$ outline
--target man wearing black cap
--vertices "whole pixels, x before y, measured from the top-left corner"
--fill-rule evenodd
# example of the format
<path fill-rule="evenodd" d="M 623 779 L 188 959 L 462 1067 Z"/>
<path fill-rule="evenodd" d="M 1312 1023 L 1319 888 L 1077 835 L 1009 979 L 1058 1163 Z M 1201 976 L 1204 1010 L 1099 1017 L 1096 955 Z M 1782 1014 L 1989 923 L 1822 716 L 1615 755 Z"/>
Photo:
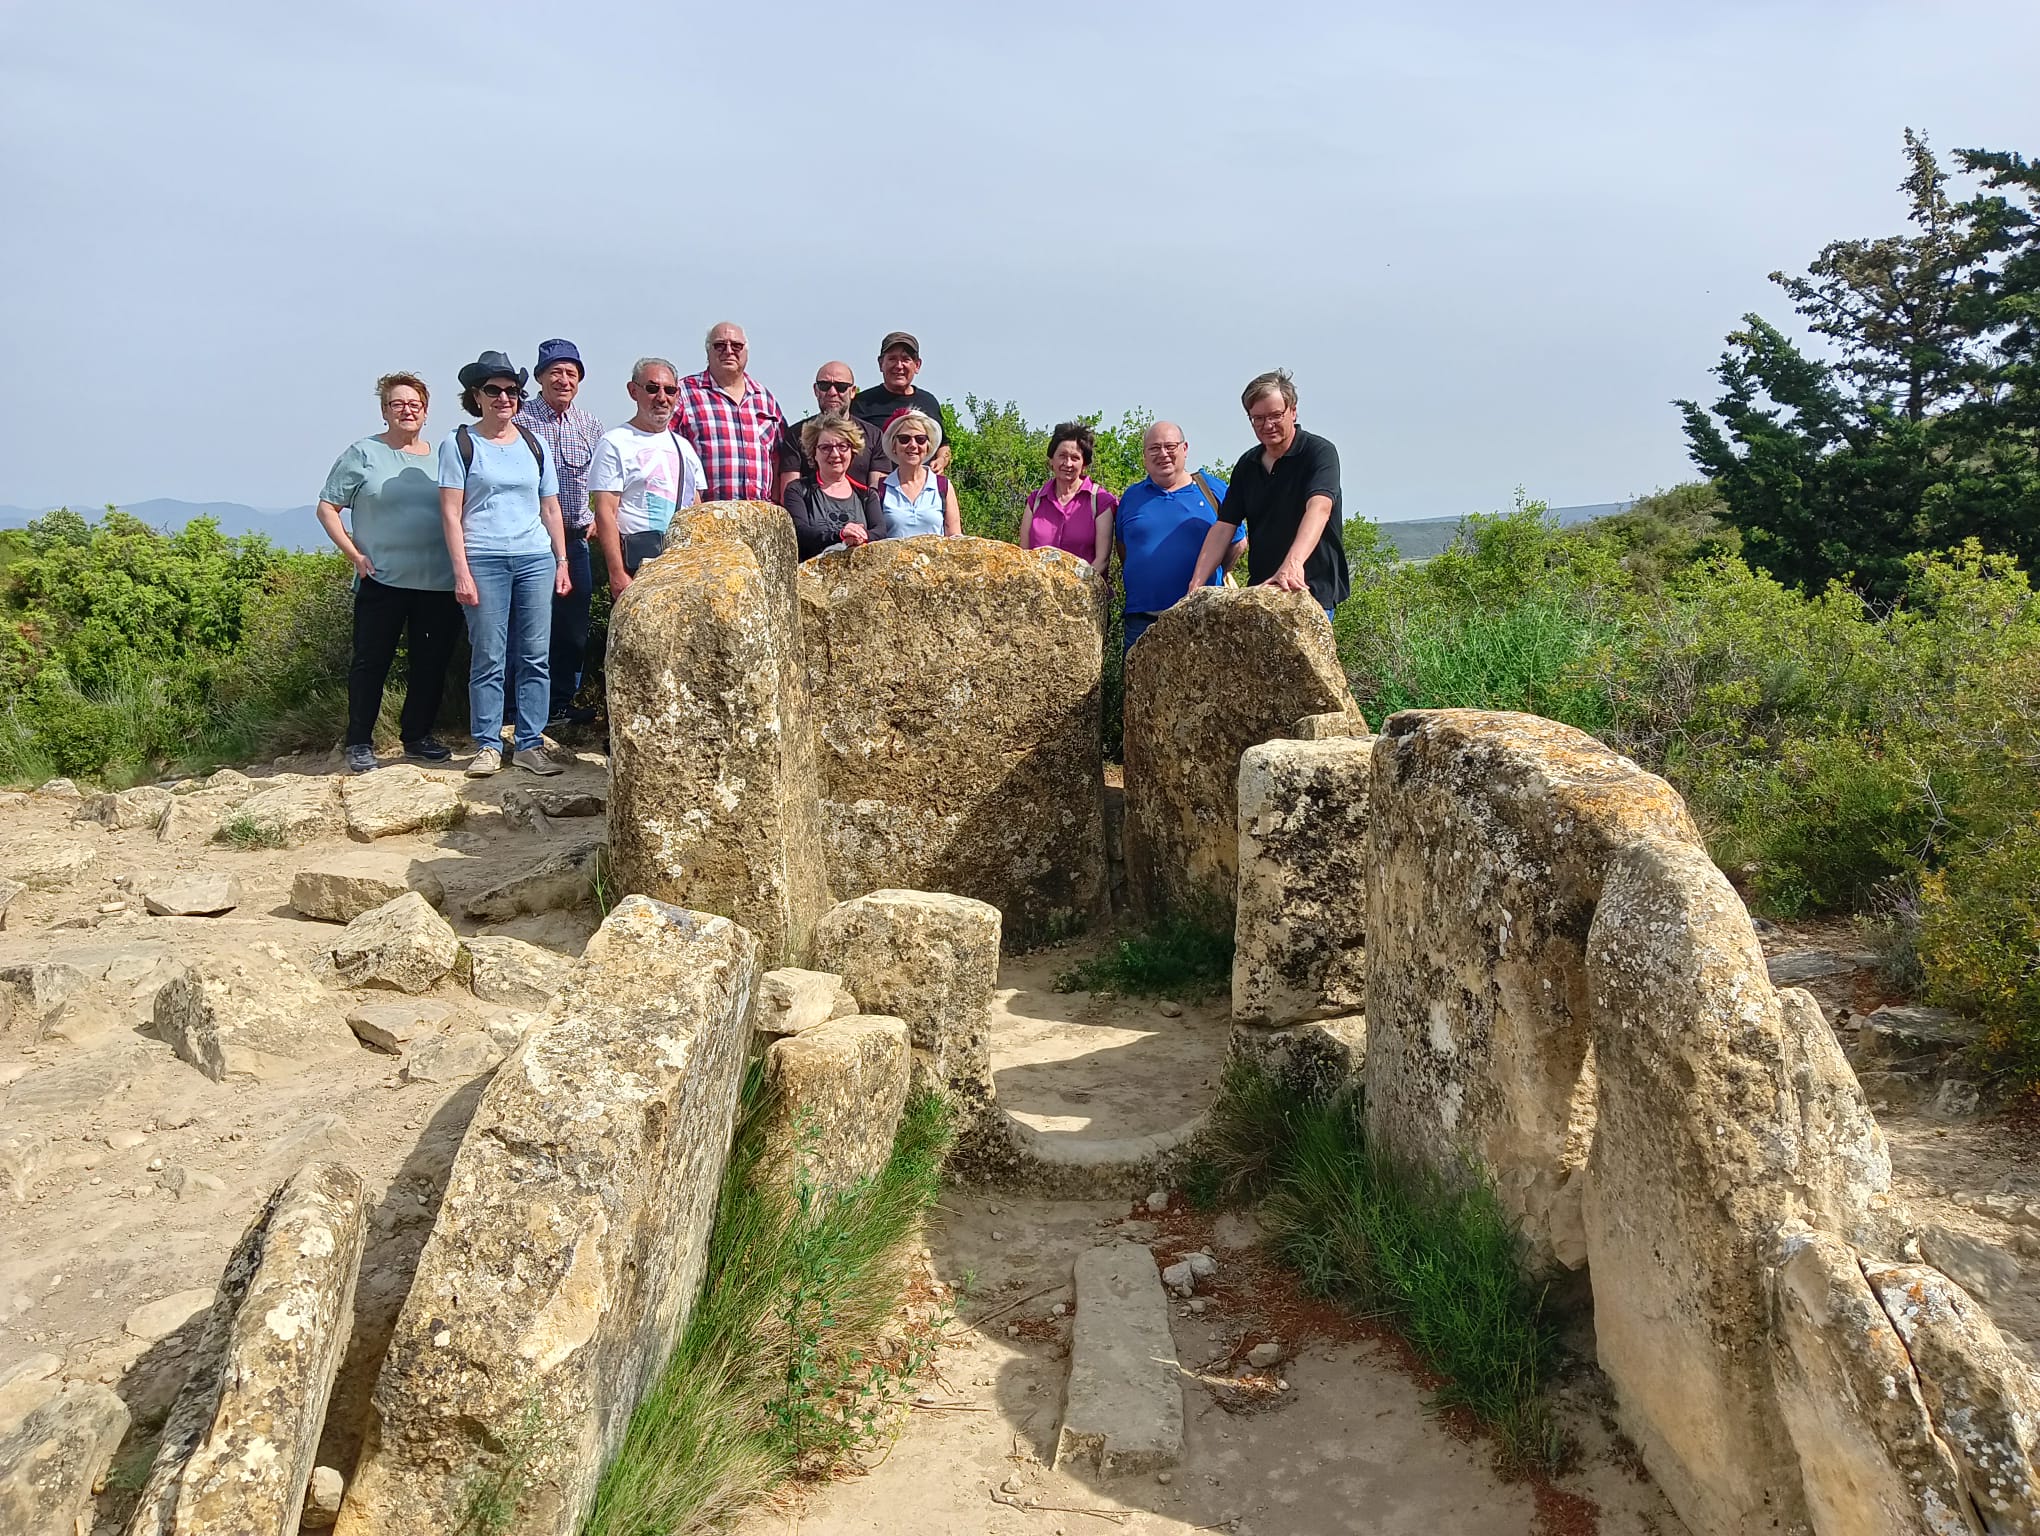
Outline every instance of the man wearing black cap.
<path fill-rule="evenodd" d="M 593 579 L 588 540 L 593 522 L 587 494 L 589 471 L 605 430 L 601 422 L 573 404 L 585 372 L 578 350 L 570 340 L 554 338 L 540 344 L 534 375 L 540 394 L 525 404 L 516 420 L 543 440 L 552 451 L 559 483 L 559 500 L 565 528 L 571 592 L 555 598 L 550 645 L 551 690 L 549 725 L 584 724 L 593 718 L 592 710 L 574 708 L 571 703 L 580 686 L 590 623 Z"/>
<path fill-rule="evenodd" d="M 910 408 L 922 411 L 938 424 L 943 420 L 940 403 L 934 393 L 915 384 L 922 363 L 918 340 L 913 334 L 895 330 L 884 337 L 878 359 L 882 383 L 859 392 L 849 404 L 850 414 L 866 427 L 867 436 L 875 440 L 881 436 L 887 423 L 899 411 Z M 949 448 L 945 442 L 930 461 L 930 469 L 938 473 L 948 468 Z"/>

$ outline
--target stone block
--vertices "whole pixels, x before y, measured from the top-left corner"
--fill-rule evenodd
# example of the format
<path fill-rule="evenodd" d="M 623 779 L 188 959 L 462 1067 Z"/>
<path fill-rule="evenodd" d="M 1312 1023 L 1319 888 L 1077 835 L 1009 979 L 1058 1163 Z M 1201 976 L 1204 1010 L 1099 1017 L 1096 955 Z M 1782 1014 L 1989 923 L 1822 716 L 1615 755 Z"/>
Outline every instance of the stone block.
<path fill-rule="evenodd" d="M 602 816 L 606 812 L 607 798 L 605 794 L 585 789 L 557 787 L 541 787 L 529 789 L 513 788 L 503 792 L 499 808 L 508 825 L 543 831 L 551 820 Z"/>
<path fill-rule="evenodd" d="M 219 916 L 238 907 L 242 901 L 241 883 L 231 874 L 195 874 L 153 884 L 144 892 L 144 904 L 149 913 L 160 916 Z"/>
<path fill-rule="evenodd" d="M 1293 724 L 1290 733 L 1292 738 L 1302 741 L 1321 741 L 1339 738 L 1371 737 L 1373 733 L 1364 716 L 1358 710 L 1321 713 L 1304 716 Z"/>
<path fill-rule="evenodd" d="M 453 1010 L 449 1005 L 431 1000 L 415 1000 L 402 1003 L 360 1004 L 346 1015 L 347 1025 L 363 1043 L 391 1054 L 400 1054 L 414 1041 L 439 1031 Z"/>
<path fill-rule="evenodd" d="M 983 901 L 1000 909 L 1009 936 L 1065 935 L 1102 914 L 1106 898 L 1100 719 L 1103 625 L 1096 590 L 1080 562 L 1054 551 L 1023 551 L 999 540 L 951 540 L 889 540 L 821 556 L 801 569 L 807 673 L 817 721 L 821 810 L 831 890 L 842 899 L 884 888 L 941 890 Z"/>
<path fill-rule="evenodd" d="M 1132 1243 L 1116 1243 L 1080 1253 L 1074 1265 L 1075 1318 L 1070 1349 L 1070 1367 L 1053 1464 L 1088 1462 L 1103 1476 L 1156 1471 L 1174 1466 L 1181 1457 L 1184 1416 L 1180 1373 L 1169 1324 L 1166 1298 L 1151 1250 Z"/>
<path fill-rule="evenodd" d="M 93 1492 L 105 1476 L 130 1422 L 129 1410 L 115 1393 L 96 1383 L 18 1380 L 0 1389 L 0 1531 L 28 1536 L 84 1536 L 93 1526 Z"/>
<path fill-rule="evenodd" d="M 1200 591 L 1169 609 L 1145 633 L 1126 659 L 1124 722 L 1125 839 L 1129 898 L 1136 913 L 1149 918 L 1178 914 L 1230 925 L 1236 897 L 1238 778 L 1241 756 L 1249 747 L 1288 735 L 1300 717 L 1328 712 L 1358 713 L 1336 655 L 1331 627 L 1307 595 L 1260 587 Z"/>
<path fill-rule="evenodd" d="M 471 966 L 470 987 L 478 999 L 529 1009 L 543 1008 L 563 984 L 573 964 L 567 957 L 528 942 L 503 936 L 488 936 L 469 939 L 463 943 Z"/>
<path fill-rule="evenodd" d="M 1276 740 L 1251 747 L 1242 755 L 1239 778 L 1236 943 L 1232 979 L 1233 1019 L 1273 1027 L 1364 1010 L 1368 791 L 1372 760 L 1372 737 L 1338 737 L 1317 741 Z"/>
<path fill-rule="evenodd" d="M 761 978 L 754 1015 L 754 1029 L 759 1035 L 774 1037 L 796 1035 L 822 1024 L 857 1012 L 857 1004 L 840 975 L 789 967 L 767 971 Z"/>
<path fill-rule="evenodd" d="M 631 896 L 611 911 L 543 1024 L 488 1085 L 467 1130 L 374 1388 L 368 1435 L 336 1527 L 343 1536 L 403 1536 L 458 1529 L 472 1482 L 497 1470 L 508 1446 L 531 1445 L 518 1474 L 525 1495 L 502 1536 L 564 1536 L 581 1528 L 602 1468 L 685 1324 L 701 1281 L 747 1050 L 757 942 L 730 921 Z"/>
<path fill-rule="evenodd" d="M 334 998 L 274 945 L 255 945 L 246 960 L 217 959 L 179 967 L 157 993 L 153 1005 L 153 1028 L 178 1056 L 217 1082 L 239 1077 L 266 1078 L 294 1073 L 304 1062 L 351 1054 L 358 1048 Z"/>
<path fill-rule="evenodd" d="M 331 777 L 281 774 L 264 781 L 238 807 L 234 818 L 222 831 L 237 824 L 250 827 L 268 843 L 285 848 L 296 848 L 309 843 L 341 836 L 346 829 L 346 815 L 338 788 Z"/>
<path fill-rule="evenodd" d="M 102 794 L 85 801 L 76 813 L 77 819 L 94 821 L 111 830 L 125 830 L 139 828 L 155 829 L 173 800 L 169 790 L 152 786 L 141 786 L 113 793 Z"/>
<path fill-rule="evenodd" d="M 329 951 L 341 984 L 352 987 L 385 987 L 409 993 L 426 992 L 453 968 L 462 950 L 460 940 L 446 920 L 417 892 L 409 892 L 352 920 L 333 942 Z"/>
<path fill-rule="evenodd" d="M 824 1198 L 875 1176 L 889 1158 L 909 1086 L 911 1060 L 907 1026 L 901 1019 L 852 1014 L 773 1041 L 764 1052 L 765 1073 L 774 1095 L 758 1176 L 791 1187 L 804 1186 Z"/>
<path fill-rule="evenodd" d="M 464 901 L 463 910 L 470 919 L 502 923 L 518 916 L 574 909 L 593 904 L 603 856 L 603 844 L 591 838 L 545 854 L 519 873 Z"/>
<path fill-rule="evenodd" d="M 293 878 L 290 905 L 301 915 L 318 920 L 346 923 L 415 889 L 435 908 L 444 905 L 443 884 L 428 868 L 396 850 L 343 849 L 323 854 L 299 870 Z"/>
<path fill-rule="evenodd" d="M 409 1082 L 464 1082 L 497 1068 L 508 1054 L 504 1046 L 488 1031 L 471 1029 L 430 1035 L 418 1041 L 407 1051 L 402 1077 Z"/>
<path fill-rule="evenodd" d="M 353 775 L 339 781 L 347 833 L 354 839 L 365 842 L 389 836 L 448 827 L 459 817 L 461 800 L 452 781 L 411 764 L 394 764 L 366 774 Z"/>
<path fill-rule="evenodd" d="M 80 879 L 97 860 L 97 851 L 82 843 L 58 841 L 32 846 L 9 853 L 4 869 L 7 877 L 29 889 L 44 891 L 62 891 Z"/>
<path fill-rule="evenodd" d="M 1354 1014 L 1345 1017 L 1311 1021 L 1278 1030 L 1236 1025 L 1228 1038 L 1228 1059 L 1243 1059 L 1273 1075 L 1286 1097 L 1306 1102 L 1321 1102 L 1359 1085 L 1366 1058 L 1367 1026 L 1364 1015 Z"/>
<path fill-rule="evenodd" d="M 341 1164 L 316 1162 L 305 1165 L 273 1194 L 229 1259 L 191 1374 L 171 1411 L 155 1461 L 127 1530 L 129 1536 L 197 1536 L 226 1531 L 292 1536 L 304 1505 L 331 1390 L 348 1338 L 368 1213 L 361 1176 Z"/>

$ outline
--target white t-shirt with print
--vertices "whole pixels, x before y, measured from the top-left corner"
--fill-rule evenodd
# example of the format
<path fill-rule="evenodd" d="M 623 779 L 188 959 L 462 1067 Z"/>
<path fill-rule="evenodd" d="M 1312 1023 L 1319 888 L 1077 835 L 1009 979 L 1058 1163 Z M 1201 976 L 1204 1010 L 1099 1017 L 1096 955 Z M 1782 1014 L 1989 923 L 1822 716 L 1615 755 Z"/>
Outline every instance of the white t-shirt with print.
<path fill-rule="evenodd" d="M 621 535 L 652 531 L 665 533 L 676 510 L 696 502 L 706 475 L 694 446 L 670 431 L 645 432 L 628 423 L 605 432 L 596 451 L 588 482 L 589 491 L 619 493 L 618 526 Z"/>

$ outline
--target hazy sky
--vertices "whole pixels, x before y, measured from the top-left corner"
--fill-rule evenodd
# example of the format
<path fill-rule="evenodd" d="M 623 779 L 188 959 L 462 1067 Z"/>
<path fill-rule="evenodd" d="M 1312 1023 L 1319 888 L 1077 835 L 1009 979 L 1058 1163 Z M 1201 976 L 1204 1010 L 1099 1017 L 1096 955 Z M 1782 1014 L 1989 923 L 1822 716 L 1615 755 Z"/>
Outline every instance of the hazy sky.
<path fill-rule="evenodd" d="M 336 452 L 378 423 L 370 384 L 385 369 L 416 368 L 434 384 L 433 438 L 457 423 L 454 371 L 483 348 L 504 347 L 526 365 L 545 336 L 576 339 L 592 369 L 582 400 L 611 422 L 629 413 L 621 384 L 635 355 L 661 352 L 694 369 L 708 324 L 729 317 L 749 328 L 753 373 L 804 415 L 816 363 L 841 355 L 872 383 L 877 339 L 893 326 L 918 332 L 935 392 L 1015 400 L 1032 421 L 1144 407 L 1181 422 L 1200 458 L 1229 461 L 1251 445 L 1236 393 L 1261 368 L 1294 370 L 1305 424 L 1340 445 L 1349 511 L 1395 518 L 1504 506 L 1517 485 L 1557 505 L 1616 499 L 1690 476 L 1672 398 L 1707 391 L 1724 333 L 1750 308 L 1790 318 L 1767 272 L 1802 267 L 1826 239 L 1896 229 L 1903 127 L 1923 129 L 1936 146 L 2040 150 L 2040 4 L 2007 3 L 1395 4 L 1130 3 L 983 5 L 321 3 L 317 5 L 0 1 L 0 503 L 217 498 L 273 507 L 311 501 Z"/>

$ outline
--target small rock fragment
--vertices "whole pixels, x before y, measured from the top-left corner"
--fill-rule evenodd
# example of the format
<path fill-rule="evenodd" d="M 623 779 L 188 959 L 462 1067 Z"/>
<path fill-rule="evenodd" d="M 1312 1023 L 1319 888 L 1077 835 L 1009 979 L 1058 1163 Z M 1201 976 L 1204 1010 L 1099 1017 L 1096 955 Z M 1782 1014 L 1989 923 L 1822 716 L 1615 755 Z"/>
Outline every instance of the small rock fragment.
<path fill-rule="evenodd" d="M 1187 1297 L 1194 1291 L 1194 1273 L 1190 1265 L 1185 1261 L 1180 1261 L 1163 1269 L 1160 1276 L 1164 1285 L 1174 1294 Z"/>
<path fill-rule="evenodd" d="M 464 1031 L 459 1033 L 433 1035 L 414 1044 L 407 1053 L 403 1074 L 406 1081 L 441 1082 L 464 1081 L 492 1070 L 502 1062 L 507 1053 L 484 1031 Z"/>
<path fill-rule="evenodd" d="M 1278 1364 L 1283 1358 L 1283 1350 L 1279 1341 L 1269 1340 L 1255 1345 L 1248 1352 L 1246 1357 L 1248 1364 L 1257 1369 L 1263 1369 Z"/>
<path fill-rule="evenodd" d="M 470 987 L 477 998 L 527 1009 L 542 1009 L 563 982 L 573 963 L 566 957 L 527 942 L 503 936 L 487 936 L 464 941 L 472 965 Z"/>
<path fill-rule="evenodd" d="M 1146 1199 L 1147 1209 L 1152 1213 L 1161 1213 L 1167 1210 L 1170 1198 L 1165 1190 L 1157 1190 L 1150 1193 Z"/>
<path fill-rule="evenodd" d="M 1178 1018 L 1183 1015 L 1184 1010 L 1181 1004 L 1172 1000 L 1165 1000 L 1158 1005 L 1158 1012 L 1162 1017 L 1171 1018 Z"/>
<path fill-rule="evenodd" d="M 321 1466 L 315 1468 L 307 1490 L 301 1521 L 303 1529 L 326 1529 L 336 1522 L 344 1491 L 344 1481 L 340 1472 L 331 1467 Z"/>

